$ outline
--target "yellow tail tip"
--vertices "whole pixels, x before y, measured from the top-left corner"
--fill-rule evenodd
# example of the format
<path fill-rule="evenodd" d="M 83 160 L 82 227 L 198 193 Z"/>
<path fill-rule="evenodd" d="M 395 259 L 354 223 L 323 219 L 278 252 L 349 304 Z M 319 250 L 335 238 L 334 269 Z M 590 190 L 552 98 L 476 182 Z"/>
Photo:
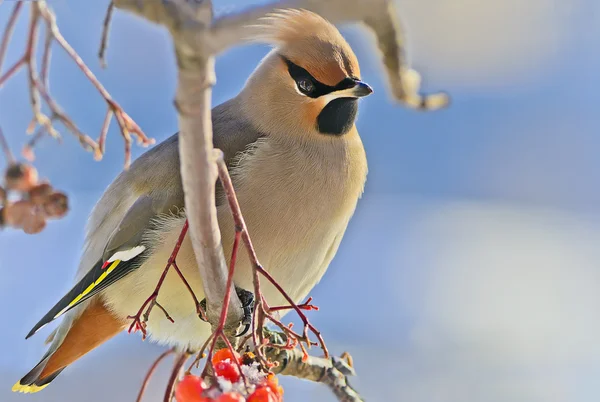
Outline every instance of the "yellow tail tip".
<path fill-rule="evenodd" d="M 41 385 L 43 386 L 31 385 L 24 385 L 20 383 L 20 381 L 13 385 L 12 390 L 13 392 L 28 393 L 34 393 L 38 392 L 42 390 L 50 384 Z"/>

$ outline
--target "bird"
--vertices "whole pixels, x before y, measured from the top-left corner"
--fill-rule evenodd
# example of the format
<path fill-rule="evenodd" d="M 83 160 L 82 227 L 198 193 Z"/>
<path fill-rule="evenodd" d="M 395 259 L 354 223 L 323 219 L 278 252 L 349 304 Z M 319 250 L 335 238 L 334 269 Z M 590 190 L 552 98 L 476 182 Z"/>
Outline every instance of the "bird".
<path fill-rule="evenodd" d="M 270 50 L 251 74 L 237 95 L 212 109 L 213 144 L 223 152 L 249 233 L 262 264 L 295 301 L 300 302 L 320 280 L 334 257 L 364 189 L 368 170 L 366 154 L 356 126 L 359 99 L 371 94 L 372 88 L 362 81 L 357 57 L 338 29 L 330 22 L 317 14 L 303 9 L 279 9 L 258 20 L 252 28 L 255 40 L 271 44 Z M 63 319 L 45 342 L 50 346 L 37 365 L 13 386 L 13 392 L 35 393 L 48 386 L 67 366 L 126 329 L 130 323 L 128 317 L 135 313 L 154 290 L 186 221 L 178 148 L 178 134 L 174 134 L 139 157 L 109 185 L 93 209 L 86 228 L 86 237 L 73 288 L 32 328 L 27 339 L 56 318 Z M 210 334 L 210 325 L 198 318 L 196 307 L 178 275 L 170 269 L 156 299 L 175 321 L 171 323 L 159 309 L 153 309 L 146 323 L 149 338 L 155 342 L 182 350 L 198 350 Z M 185 236 L 176 263 L 200 301 L 205 296 L 190 238 Z M 224 195 L 217 194 L 215 199 L 223 249 L 228 264 L 235 235 L 235 225 Z M 233 280 L 237 288 L 253 289 L 251 259 L 239 255 Z M 264 283 L 261 288 L 269 305 L 288 304 L 271 283 Z"/>

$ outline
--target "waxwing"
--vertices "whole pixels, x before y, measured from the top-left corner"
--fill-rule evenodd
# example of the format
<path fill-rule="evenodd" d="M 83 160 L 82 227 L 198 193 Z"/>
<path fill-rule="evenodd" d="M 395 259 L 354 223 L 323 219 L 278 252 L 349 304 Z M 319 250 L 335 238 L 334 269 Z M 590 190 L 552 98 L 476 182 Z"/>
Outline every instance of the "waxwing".
<path fill-rule="evenodd" d="M 372 93 L 371 87 L 361 81 L 359 66 L 353 51 L 336 28 L 321 17 L 309 11 L 288 9 L 279 11 L 262 19 L 255 28 L 258 39 L 274 46 L 249 78 L 239 95 L 212 109 L 214 146 L 223 151 L 243 213 L 257 253 L 263 265 L 295 301 L 301 301 L 322 277 L 335 254 L 363 190 L 367 172 L 365 151 L 355 125 L 359 99 Z M 74 286 L 33 328 L 27 338 L 55 319 L 62 317 L 61 325 L 48 337 L 49 349 L 38 364 L 13 387 L 13 391 L 36 392 L 47 386 L 68 365 L 127 328 L 130 322 L 127 317 L 135 313 L 153 292 L 186 220 L 179 162 L 178 137 L 176 133 L 140 157 L 110 185 L 94 208 L 88 224 L 85 244 Z M 157 299 L 175 321 L 171 323 L 159 309 L 152 309 L 146 328 L 150 339 L 183 350 L 198 350 L 212 331 L 210 325 L 198 318 L 195 305 L 177 273 L 170 269 Z M 202 282 L 188 235 L 177 256 L 178 266 L 199 299 L 204 297 Z M 235 232 L 232 216 L 222 194 L 217 192 L 216 206 L 225 256 L 230 256 Z M 253 289 L 250 260 L 240 254 L 233 282 L 240 288 Z M 271 284 L 264 283 L 263 291 L 270 305 L 287 304 Z"/>

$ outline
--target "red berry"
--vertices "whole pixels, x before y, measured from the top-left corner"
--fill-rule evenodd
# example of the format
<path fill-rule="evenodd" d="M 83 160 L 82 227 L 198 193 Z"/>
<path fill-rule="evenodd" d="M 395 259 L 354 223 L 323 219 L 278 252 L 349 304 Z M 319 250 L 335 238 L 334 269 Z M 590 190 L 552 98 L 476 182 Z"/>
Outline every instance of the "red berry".
<path fill-rule="evenodd" d="M 275 395 L 267 385 L 259 387 L 248 397 L 247 402 L 279 402 L 280 398 Z"/>
<path fill-rule="evenodd" d="M 186 375 L 182 380 L 176 387 L 175 396 L 177 402 L 209 402 L 210 399 L 203 397 L 202 394 L 204 388 L 202 380 L 199 377 L 191 375 Z"/>
<path fill-rule="evenodd" d="M 245 398 L 241 395 L 237 393 L 232 392 L 228 392 L 219 396 L 215 401 L 216 402 L 245 402 Z"/>
<path fill-rule="evenodd" d="M 218 376 L 226 379 L 233 383 L 237 382 L 240 377 L 240 372 L 238 368 L 235 363 L 231 363 L 227 361 L 219 361 L 215 366 L 215 374 Z"/>
<path fill-rule="evenodd" d="M 219 350 L 214 353 L 212 358 L 212 362 L 215 366 L 218 362 L 228 359 L 229 359 L 233 362 L 237 361 L 240 362 L 240 356 L 238 353 L 232 354 L 232 353 L 228 348 L 224 348 Z"/>
<path fill-rule="evenodd" d="M 280 386 L 279 385 L 277 377 L 272 373 L 269 373 L 266 380 L 267 380 L 267 384 L 266 384 L 276 396 L 277 396 L 280 400 L 283 395 L 284 392 L 282 387 Z"/>

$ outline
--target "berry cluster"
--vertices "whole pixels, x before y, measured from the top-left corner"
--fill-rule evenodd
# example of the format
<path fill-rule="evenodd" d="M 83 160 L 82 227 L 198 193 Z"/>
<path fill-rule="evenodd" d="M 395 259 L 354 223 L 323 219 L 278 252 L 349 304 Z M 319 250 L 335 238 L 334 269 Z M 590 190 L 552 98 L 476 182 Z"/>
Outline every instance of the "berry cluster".
<path fill-rule="evenodd" d="M 5 226 L 21 229 L 28 234 L 40 233 L 45 227 L 48 219 L 57 219 L 62 217 L 68 212 L 68 199 L 64 193 L 55 191 L 47 181 L 39 181 L 37 170 L 31 165 L 24 163 L 11 163 L 5 173 L 5 187 L 0 187 L 0 227 Z"/>
<path fill-rule="evenodd" d="M 283 390 L 274 374 L 263 371 L 253 353 L 247 353 L 240 357 L 237 353 L 233 355 L 230 350 L 226 348 L 216 351 L 212 359 L 214 369 L 214 375 L 209 382 L 205 379 L 189 374 L 177 385 L 175 396 L 177 402 L 283 402 Z"/>

